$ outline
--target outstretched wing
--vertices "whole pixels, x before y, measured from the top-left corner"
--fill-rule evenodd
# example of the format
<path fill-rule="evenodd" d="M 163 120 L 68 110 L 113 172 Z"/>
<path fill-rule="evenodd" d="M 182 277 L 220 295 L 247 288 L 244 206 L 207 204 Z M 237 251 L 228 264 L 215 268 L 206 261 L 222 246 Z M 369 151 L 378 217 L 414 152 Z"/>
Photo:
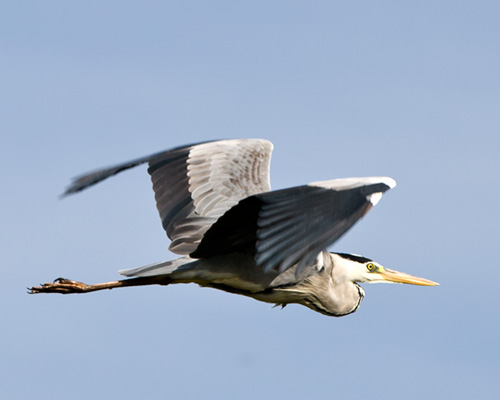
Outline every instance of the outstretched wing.
<path fill-rule="evenodd" d="M 282 272 L 298 263 L 297 273 L 313 262 L 319 253 L 338 239 L 379 201 L 382 193 L 395 186 L 395 180 L 385 177 L 373 177 L 371 178 L 351 178 L 312 183 L 308 185 L 254 195 L 241 201 L 222 216 L 207 232 L 196 250 L 190 255 L 195 258 L 207 257 L 234 251 L 254 251 L 256 263 L 266 271 L 274 269 Z"/>
<path fill-rule="evenodd" d="M 173 149 L 93 172 L 75 179 L 66 191 L 65 195 L 78 192 L 122 171 L 147 162 L 149 166 L 148 171 L 151 176 L 157 206 L 163 226 L 171 240 L 170 250 L 178 254 L 189 254 L 195 251 L 205 233 L 217 219 L 242 199 L 255 194 L 270 191 L 269 171 L 271 154 L 273 146 L 269 141 L 257 139 L 242 139 L 207 142 Z"/>
<path fill-rule="evenodd" d="M 178 254 L 188 254 L 195 251 L 204 234 L 219 217 L 245 197 L 270 190 L 269 170 L 272 144 L 264 140 L 225 140 L 198 145 L 157 156 L 150 160 L 148 171 L 151 175 L 157 206 L 163 226 L 171 240 L 170 250 Z"/>

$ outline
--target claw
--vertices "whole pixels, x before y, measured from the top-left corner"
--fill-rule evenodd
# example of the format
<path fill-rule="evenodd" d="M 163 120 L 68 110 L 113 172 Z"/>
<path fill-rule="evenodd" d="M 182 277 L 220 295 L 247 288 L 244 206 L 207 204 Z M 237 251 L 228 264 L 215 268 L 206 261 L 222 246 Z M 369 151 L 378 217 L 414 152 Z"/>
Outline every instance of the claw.
<path fill-rule="evenodd" d="M 81 282 L 74 281 L 64 278 L 56 278 L 52 283 L 48 283 L 40 284 L 40 286 L 35 286 L 28 289 L 30 294 L 45 293 L 59 293 L 63 294 L 76 293 L 82 293 L 87 291 L 88 285 Z"/>

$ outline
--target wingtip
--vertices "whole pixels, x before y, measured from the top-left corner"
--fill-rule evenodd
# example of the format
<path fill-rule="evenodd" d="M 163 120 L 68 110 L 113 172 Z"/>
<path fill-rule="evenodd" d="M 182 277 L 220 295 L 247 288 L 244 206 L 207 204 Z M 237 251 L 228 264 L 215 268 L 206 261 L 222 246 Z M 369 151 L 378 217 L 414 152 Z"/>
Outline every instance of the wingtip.
<path fill-rule="evenodd" d="M 397 185 L 396 181 L 392 178 L 388 177 L 384 177 L 380 178 L 383 179 L 383 183 L 385 183 L 391 189 L 395 188 Z"/>
<path fill-rule="evenodd" d="M 75 193 L 76 193 L 76 191 L 71 189 L 71 187 L 68 187 L 64 192 L 58 195 L 58 199 L 61 200 L 62 200 L 67 197 Z"/>
<path fill-rule="evenodd" d="M 61 200 L 69 196 L 77 193 L 85 189 L 87 187 L 81 187 L 80 185 L 76 185 L 75 182 L 74 182 L 67 186 L 63 193 L 59 194 L 58 199 Z"/>
<path fill-rule="evenodd" d="M 335 179 L 326 181 L 322 181 L 312 182 L 307 185 L 312 186 L 322 187 L 327 189 L 342 190 L 357 188 L 364 186 L 372 185 L 377 184 L 382 184 L 388 187 L 388 189 L 392 189 L 396 186 L 396 182 L 393 178 L 381 176 L 375 176 L 371 177 L 366 177 L 344 178 Z"/>

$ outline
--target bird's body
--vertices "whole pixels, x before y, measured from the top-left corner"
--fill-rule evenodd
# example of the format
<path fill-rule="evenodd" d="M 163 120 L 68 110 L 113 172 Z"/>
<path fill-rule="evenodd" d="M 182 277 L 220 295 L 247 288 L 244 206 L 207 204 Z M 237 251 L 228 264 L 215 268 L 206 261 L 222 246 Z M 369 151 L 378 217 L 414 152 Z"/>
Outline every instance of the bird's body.
<path fill-rule="evenodd" d="M 241 253 L 234 253 L 202 259 L 193 259 L 189 257 L 185 257 L 128 271 L 120 271 L 123 275 L 138 277 L 155 277 L 162 276 L 166 280 L 161 284 L 192 283 L 250 297 L 257 300 L 283 306 L 293 303 L 301 304 L 327 315 L 332 316 L 340 316 L 350 314 L 358 308 L 364 295 L 363 289 L 355 283 L 348 280 L 343 272 L 343 258 L 337 254 L 323 251 L 318 256 L 314 263 L 307 267 L 297 276 L 296 271 L 297 265 L 282 273 L 273 270 L 266 273 L 256 264 L 252 255 Z"/>
<path fill-rule="evenodd" d="M 271 192 L 269 180 L 269 169 L 272 144 L 262 139 L 217 141 L 181 147 L 87 174 L 75 180 L 65 194 L 75 193 L 122 171 L 143 163 L 148 163 L 157 205 L 164 229 L 171 240 L 170 250 L 183 256 L 177 259 L 119 272 L 132 279 L 89 285 L 64 279 L 31 288 L 32 293 L 46 292 L 75 293 L 129 286 L 153 284 L 195 283 L 279 305 L 298 303 L 329 316 L 341 316 L 357 311 L 365 292 L 356 282 L 370 282 L 385 281 L 435 286 L 434 282 L 389 270 L 364 257 L 341 253 L 331 253 L 325 250 L 379 201 L 383 192 L 396 185 L 391 178 L 381 177 L 340 179 L 313 183 L 303 186 Z"/>

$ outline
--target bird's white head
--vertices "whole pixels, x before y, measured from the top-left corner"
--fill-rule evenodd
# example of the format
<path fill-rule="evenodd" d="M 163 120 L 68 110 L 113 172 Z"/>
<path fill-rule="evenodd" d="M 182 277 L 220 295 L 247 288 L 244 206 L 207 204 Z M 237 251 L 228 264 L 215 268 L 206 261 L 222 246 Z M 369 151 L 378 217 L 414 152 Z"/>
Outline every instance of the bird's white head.
<path fill-rule="evenodd" d="M 374 283 L 379 282 L 412 284 L 412 285 L 435 286 L 440 284 L 429 280 L 385 268 L 378 263 L 362 256 L 344 253 L 330 253 L 333 259 L 334 265 L 333 273 L 337 279 L 354 282 L 363 282 Z"/>

